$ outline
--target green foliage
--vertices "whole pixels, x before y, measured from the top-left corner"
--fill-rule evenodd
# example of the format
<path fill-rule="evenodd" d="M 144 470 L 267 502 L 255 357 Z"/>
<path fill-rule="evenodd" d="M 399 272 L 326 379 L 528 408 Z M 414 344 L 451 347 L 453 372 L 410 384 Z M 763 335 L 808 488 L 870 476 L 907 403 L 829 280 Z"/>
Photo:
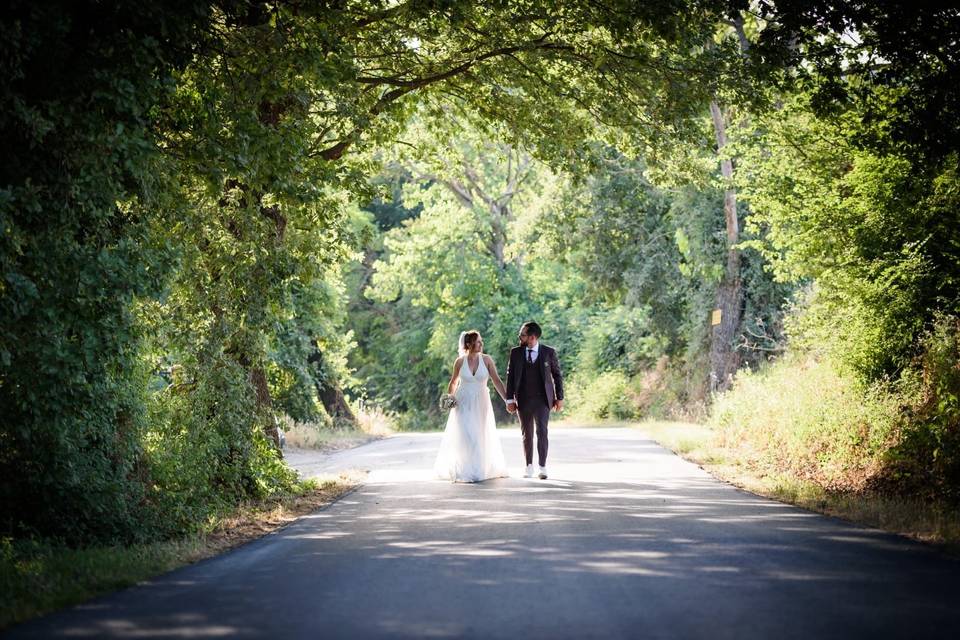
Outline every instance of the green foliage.
<path fill-rule="evenodd" d="M 351 380 L 346 361 L 347 354 L 354 345 L 352 332 L 343 328 L 347 325 L 346 314 L 346 296 L 338 269 L 330 269 L 323 278 L 308 283 L 293 281 L 285 304 L 288 314 L 278 321 L 274 329 L 269 354 L 271 385 L 277 403 L 287 415 L 299 422 L 321 421 L 329 417 L 317 394 L 317 389 L 344 384 Z"/>
<path fill-rule="evenodd" d="M 871 461 L 869 486 L 927 498 L 956 500 L 957 467 L 956 420 L 950 399 L 955 386 L 953 320 L 960 306 L 958 245 L 957 158 L 955 67 L 941 62 L 956 54 L 955 10 L 909 9 L 887 5 L 831 5 L 817 2 L 768 5 L 761 12 L 776 12 L 776 21 L 760 35 L 751 63 L 790 60 L 784 86 L 792 91 L 774 94 L 778 105 L 738 132 L 739 169 L 736 182 L 754 212 L 748 222 L 766 235 L 749 243 L 767 258 L 779 280 L 806 284 L 786 327 L 792 349 L 831 364 L 860 394 L 856 401 L 890 415 L 869 424 L 891 423 L 889 441 L 878 448 L 864 444 L 850 455 L 827 454 L 827 458 L 852 459 L 865 451 Z M 827 404 L 820 427 L 821 450 L 835 449 L 851 438 L 856 421 L 839 407 Z M 815 393 L 796 409 L 795 434 L 804 443 L 808 415 L 824 403 Z M 766 419 L 770 411 L 757 406 L 732 411 L 735 420 L 747 420 L 751 411 Z M 779 387 L 774 375 L 754 391 Z M 798 460 L 804 456 L 800 449 L 789 454 Z M 829 487 L 828 474 L 816 480 Z"/>
<path fill-rule="evenodd" d="M 960 329 L 956 317 L 940 315 L 922 337 L 921 352 L 897 379 L 866 384 L 835 355 L 835 349 L 802 352 L 797 345 L 786 357 L 755 373 L 741 372 L 733 388 L 716 399 L 711 420 L 721 444 L 756 471 L 809 481 L 828 491 L 859 492 L 870 490 L 934 501 L 957 502 L 960 477 L 960 439 L 957 435 L 960 418 L 960 368 Z M 845 338 L 839 334 L 832 339 L 841 343 Z"/>
<path fill-rule="evenodd" d="M 501 264 L 489 243 L 499 222 L 480 206 L 466 208 L 448 187 L 438 181 L 428 186 L 408 189 L 405 204 L 414 199 L 423 212 L 386 233 L 383 240 L 385 254 L 376 264 L 366 295 L 382 309 L 379 323 L 368 327 L 367 344 L 378 356 L 364 373 L 378 400 L 397 412 L 434 410 L 436 399 L 449 377 L 460 331 L 476 327 L 485 335 L 486 351 L 492 354 L 504 373 L 507 350 L 515 343 L 516 331 L 524 321 L 536 315 L 537 307 L 516 264 Z M 497 175 L 497 165 L 487 164 L 484 185 L 493 189 L 504 174 Z M 483 159 L 483 150 L 471 160 Z M 525 192 L 521 190 L 517 202 L 522 202 Z M 510 243 L 503 250 L 509 255 Z"/>
<path fill-rule="evenodd" d="M 624 417 L 646 412 L 670 414 L 702 399 L 705 388 L 706 327 L 723 260 L 722 193 L 711 187 L 658 188 L 649 181 L 645 164 L 597 143 L 585 159 L 594 170 L 578 176 L 556 173 L 536 163 L 503 201 L 507 209 L 489 208 L 499 184 L 511 183 L 511 172 L 525 162 L 506 147 L 475 139 L 477 132 L 461 128 L 452 144 L 442 127 L 421 120 L 405 135 L 423 150 L 407 163 L 407 178 L 418 174 L 425 181 L 394 190 L 394 209 L 418 211 L 369 247 L 380 258 L 369 267 L 358 267 L 356 280 L 365 296 L 353 303 L 353 319 L 362 323 L 360 350 L 351 356 L 372 397 L 398 413 L 415 412 L 412 424 L 435 424 L 435 399 L 447 382 L 456 337 L 461 330 L 475 326 L 485 334 L 487 351 L 503 361 L 521 322 L 534 317 L 544 325 L 546 342 L 561 347 L 573 412 L 586 417 L 591 411 Z M 758 253 L 746 251 L 744 269 L 749 337 L 742 346 L 758 363 L 780 347 L 782 302 L 791 285 L 774 284 Z M 581 394 L 581 386 L 593 387 L 609 373 L 626 381 L 611 392 Z M 671 374 L 662 369 L 666 361 L 680 370 Z M 603 397 L 591 404 L 580 399 Z"/>
<path fill-rule="evenodd" d="M 706 393 L 708 316 L 713 305 L 725 258 L 722 194 L 703 174 L 702 159 L 691 165 L 701 167 L 681 180 L 682 186 L 655 186 L 648 176 L 652 173 L 666 180 L 664 171 L 651 172 L 643 160 L 632 160 L 609 148 L 594 147 L 594 171 L 568 187 L 559 215 L 544 221 L 548 236 L 564 258 L 590 281 L 588 304 L 600 298 L 633 310 L 628 313 L 647 316 L 646 329 L 623 336 L 626 342 L 641 341 L 630 345 L 635 364 L 620 369 L 635 377 L 644 369 L 650 373 L 659 355 L 668 355 L 681 370 L 669 376 L 672 390 L 682 380 L 679 405 L 702 402 Z M 782 303 L 793 286 L 774 283 L 762 255 L 748 249 L 742 253 L 741 268 L 745 298 L 744 327 L 738 347 L 743 363 L 755 366 L 777 351 L 782 337 Z M 644 333 L 658 346 L 656 350 L 642 344 Z M 580 368 L 585 372 L 595 365 Z"/>
<path fill-rule="evenodd" d="M 602 373 L 585 376 L 573 376 L 567 385 L 570 390 L 568 401 L 573 417 L 586 420 L 595 419 L 629 420 L 638 417 L 637 407 L 630 392 L 630 379 L 621 371 L 607 371 Z"/>
<path fill-rule="evenodd" d="M 829 490 L 861 491 L 876 483 L 883 473 L 885 456 L 898 441 L 901 398 L 880 383 L 865 388 L 848 370 L 830 358 L 794 354 L 755 372 L 741 371 L 730 391 L 716 398 L 712 411 L 711 423 L 718 433 L 720 445 L 736 452 L 736 458 L 755 470 L 768 475 L 784 474 L 813 482 Z"/>
<path fill-rule="evenodd" d="M 944 158 L 960 150 L 960 100 L 957 59 L 960 54 L 960 12 L 953 4 L 859 3 L 808 0 L 759 4 L 751 14 L 764 24 L 749 57 L 748 69 L 757 72 L 765 83 L 778 78 L 783 86 L 810 92 L 813 112 L 828 119 L 853 107 L 858 114 L 858 126 L 851 139 L 856 145 L 884 155 L 904 153 L 920 163 L 936 165 Z M 743 2 L 732 3 L 738 10 L 747 8 Z"/>
<path fill-rule="evenodd" d="M 845 136 L 850 135 L 842 126 L 812 119 L 807 110 L 801 97 L 759 127 L 744 148 L 745 161 L 739 177 L 743 193 L 754 211 L 747 223 L 764 226 L 767 241 L 754 243 L 770 261 L 780 280 L 817 279 L 816 310 L 807 317 L 808 325 L 819 317 L 823 324 L 798 332 L 809 336 L 838 332 L 844 336 L 837 343 L 844 359 L 869 380 L 892 374 L 904 368 L 915 354 L 917 337 L 938 309 L 955 311 L 960 303 L 960 256 L 953 238 L 959 223 L 955 161 L 930 174 L 904 157 L 882 156 L 852 148 Z"/>
<path fill-rule="evenodd" d="M 160 542 L 128 546 L 98 547 L 83 549 L 69 549 L 55 544 L 33 540 L 13 540 L 7 538 L 0 540 L 0 588 L 6 596 L 0 608 L 0 629 L 87 600 L 92 597 L 133 585 L 147 578 L 172 569 L 181 564 L 200 546 L 197 541 L 181 542 Z"/>
<path fill-rule="evenodd" d="M 649 368 L 666 350 L 665 338 L 655 331 L 647 309 L 618 306 L 606 312 L 599 313 L 592 317 L 589 326 L 584 330 L 576 362 L 576 370 L 599 374 L 616 371 L 631 377 Z"/>
<path fill-rule="evenodd" d="M 731 126 L 747 230 L 742 256 L 744 322 L 738 347 L 752 366 L 782 350 L 782 302 L 794 286 L 813 283 L 806 310 L 788 326 L 796 343 L 854 367 L 865 389 L 878 380 L 915 388 L 932 403 L 920 404 L 897 463 L 904 474 L 932 456 L 941 493 L 954 481 L 952 335 L 937 318 L 960 312 L 957 165 L 954 66 L 937 62 L 957 49 L 953 32 L 923 12 L 902 41 L 889 37 L 898 12 L 813 3 L 811 11 L 790 2 L 760 7 L 779 19 L 746 27 L 756 52 L 742 57 L 731 38 L 715 38 L 727 8 L 704 2 L 510 3 L 207 3 L 13 2 L 0 24 L 0 129 L 7 148 L 0 165 L 0 496 L 6 508 L 0 535 L 57 535 L 73 544 L 136 539 L 190 530 L 223 506 L 289 488 L 292 478 L 265 437 L 281 411 L 301 421 L 323 420 L 322 390 L 351 388 L 389 408 L 431 421 L 461 329 L 480 328 L 501 367 L 520 323 L 536 317 L 560 352 L 587 412 L 617 417 L 702 397 L 708 318 L 726 252 L 721 195 L 703 110 L 717 96 L 755 106 L 783 104 Z M 770 63 L 793 65 L 800 54 L 811 61 L 778 75 L 791 94 L 749 86 L 750 71 L 770 76 Z M 839 74 L 836 24 L 852 24 L 863 37 Z M 872 54 L 890 63 L 878 73 L 863 73 Z M 828 460 L 862 464 L 841 446 Z M 825 434 L 811 427 L 797 442 L 822 442 Z"/>
<path fill-rule="evenodd" d="M 903 440 L 889 453 L 889 469 L 886 475 L 887 485 L 927 498 L 945 498 L 956 504 L 960 501 L 960 397 L 960 325 L 956 316 L 937 315 L 931 329 L 924 332 L 921 340 L 922 350 L 903 377 L 902 387 L 913 391 L 913 402 L 904 415 Z"/>
<path fill-rule="evenodd" d="M 151 490 L 148 498 L 155 510 L 164 516 L 162 524 L 157 525 L 160 531 L 171 534 L 194 530 L 214 514 L 246 498 L 260 498 L 291 489 L 296 475 L 282 463 L 257 421 L 253 398 L 244 370 L 228 358 L 222 358 L 203 375 L 194 377 L 188 367 L 177 368 L 172 385 L 153 395 L 149 404 L 150 426 L 145 442 L 151 465 Z"/>
<path fill-rule="evenodd" d="M 2 533 L 59 535 L 72 541 L 130 539 L 144 534 L 151 522 L 140 510 L 145 496 L 144 423 L 143 404 L 146 372 L 138 357 L 141 335 L 130 309 L 134 296 L 157 295 L 170 266 L 169 248 L 150 234 L 150 211 L 172 205 L 148 112 L 169 93 L 173 72 L 186 63 L 190 47 L 201 40 L 206 11 L 202 4 L 154 3 L 16 3 L 6 9 L 0 34 L 3 73 L 0 82 L 0 133 L 6 146 L 0 166 L 0 295 L 0 414 L 4 415 L 0 432 L 0 500 L 4 505 Z"/>

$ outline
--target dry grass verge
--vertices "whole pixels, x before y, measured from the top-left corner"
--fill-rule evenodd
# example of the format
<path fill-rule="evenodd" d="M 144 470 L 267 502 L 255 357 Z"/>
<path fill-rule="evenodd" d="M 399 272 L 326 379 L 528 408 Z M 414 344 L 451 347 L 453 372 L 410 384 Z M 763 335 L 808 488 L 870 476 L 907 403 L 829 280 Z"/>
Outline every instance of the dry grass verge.
<path fill-rule="evenodd" d="M 379 434 L 371 434 L 352 429 L 332 429 L 318 430 L 308 425 L 296 425 L 286 432 L 286 446 L 292 450 L 305 449 L 314 450 L 324 453 L 331 453 L 337 451 L 356 447 L 386 437 Z"/>
<path fill-rule="evenodd" d="M 329 420 L 322 422 L 298 423 L 286 416 L 283 417 L 281 426 L 286 438 L 287 446 L 293 449 L 310 449 L 328 453 L 359 446 L 395 433 L 394 418 L 377 407 L 368 407 L 361 404 L 356 409 L 356 422 L 338 421 Z"/>
<path fill-rule="evenodd" d="M 663 446 L 684 458 L 699 465 L 719 479 L 756 494 L 810 510 L 937 545 L 947 552 L 960 555 L 960 512 L 948 506 L 905 497 L 889 496 L 866 492 L 830 492 L 811 482 L 783 474 L 769 475 L 750 466 L 739 452 L 721 446 L 715 432 L 706 425 L 656 421 L 634 425 Z"/>
<path fill-rule="evenodd" d="M 182 566 L 214 556 L 274 531 L 305 515 L 331 503 L 359 484 L 361 476 L 354 474 L 302 482 L 302 492 L 244 504 L 229 514 L 206 524 L 201 533 L 184 539 L 127 546 L 69 549 L 47 541 L 0 539 L 0 591 L 5 595 L 0 601 L 0 629 L 127 587 Z"/>
<path fill-rule="evenodd" d="M 186 558 L 188 563 L 213 556 L 277 530 L 299 518 L 333 502 L 358 485 L 363 478 L 359 472 L 337 476 L 303 481 L 311 488 L 300 495 L 283 496 L 250 503 L 241 506 L 233 513 L 214 522 L 200 538 L 202 544 L 197 555 Z"/>

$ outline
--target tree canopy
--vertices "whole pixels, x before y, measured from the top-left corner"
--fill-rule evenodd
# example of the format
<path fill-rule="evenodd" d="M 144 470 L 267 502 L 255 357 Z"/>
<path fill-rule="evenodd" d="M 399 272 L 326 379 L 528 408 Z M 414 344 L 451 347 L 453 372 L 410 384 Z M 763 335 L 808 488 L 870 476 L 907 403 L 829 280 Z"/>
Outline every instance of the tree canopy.
<path fill-rule="evenodd" d="M 661 1 L 655 2 L 304 1 L 16 2 L 0 20 L 0 130 L 7 145 L 0 163 L 0 414 L 3 534 L 58 536 L 75 544 L 171 535 L 189 529 L 220 507 L 289 488 L 294 478 L 276 452 L 277 418 L 351 420 L 359 396 L 416 420 L 436 415 L 433 405 L 459 330 L 479 327 L 503 353 L 521 321 L 537 316 L 566 351 L 584 412 L 623 418 L 702 405 L 738 371 L 784 352 L 788 327 L 796 342 L 830 343 L 866 382 L 935 370 L 932 395 L 956 398 L 953 377 L 923 359 L 945 343 L 957 308 L 957 11 L 886 3 Z M 947 400 L 921 413 L 940 428 L 912 460 L 944 447 L 957 411 Z"/>

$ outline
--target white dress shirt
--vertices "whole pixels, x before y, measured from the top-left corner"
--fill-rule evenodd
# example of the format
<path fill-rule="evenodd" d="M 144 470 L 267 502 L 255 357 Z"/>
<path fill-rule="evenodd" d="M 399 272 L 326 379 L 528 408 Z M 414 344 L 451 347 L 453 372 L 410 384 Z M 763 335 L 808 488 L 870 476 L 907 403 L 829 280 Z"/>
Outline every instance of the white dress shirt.
<path fill-rule="evenodd" d="M 525 347 L 524 353 L 524 357 L 525 361 L 530 362 L 530 361 L 535 362 L 537 361 L 539 350 L 539 343 L 533 347 Z"/>

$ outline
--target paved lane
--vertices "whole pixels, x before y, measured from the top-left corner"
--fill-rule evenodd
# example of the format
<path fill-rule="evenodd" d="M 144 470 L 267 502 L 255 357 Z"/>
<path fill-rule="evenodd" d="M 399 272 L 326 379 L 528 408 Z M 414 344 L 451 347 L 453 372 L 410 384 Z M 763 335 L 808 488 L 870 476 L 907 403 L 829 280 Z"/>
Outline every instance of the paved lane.
<path fill-rule="evenodd" d="M 552 429 L 550 480 L 520 479 L 521 465 L 512 467 L 513 477 L 469 486 L 428 479 L 440 435 L 418 434 L 393 437 L 317 461 L 294 457 L 293 462 L 310 475 L 357 467 L 371 469 L 367 484 L 331 507 L 304 518 L 281 531 L 225 555 L 171 573 L 140 586 L 14 630 L 11 637 L 519 638 L 946 638 L 960 633 L 960 562 L 918 544 L 759 498 L 725 485 L 630 429 Z M 520 462 L 519 433 L 502 430 L 508 461 Z"/>

